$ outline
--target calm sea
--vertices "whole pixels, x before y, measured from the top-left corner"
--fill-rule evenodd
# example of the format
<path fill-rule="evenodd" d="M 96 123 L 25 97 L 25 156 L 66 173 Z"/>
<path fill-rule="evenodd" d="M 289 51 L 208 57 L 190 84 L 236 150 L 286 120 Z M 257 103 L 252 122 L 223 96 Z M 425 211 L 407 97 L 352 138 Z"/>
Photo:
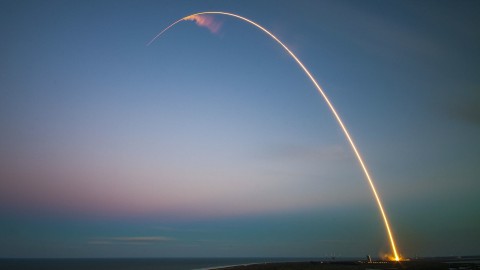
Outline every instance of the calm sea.
<path fill-rule="evenodd" d="M 0 269 L 5 270 L 61 270 L 155 270 L 181 270 L 204 269 L 215 267 L 257 263 L 295 261 L 302 261 L 317 260 L 313 258 L 151 258 L 145 259 L 136 258 L 134 259 L 0 259 Z"/>

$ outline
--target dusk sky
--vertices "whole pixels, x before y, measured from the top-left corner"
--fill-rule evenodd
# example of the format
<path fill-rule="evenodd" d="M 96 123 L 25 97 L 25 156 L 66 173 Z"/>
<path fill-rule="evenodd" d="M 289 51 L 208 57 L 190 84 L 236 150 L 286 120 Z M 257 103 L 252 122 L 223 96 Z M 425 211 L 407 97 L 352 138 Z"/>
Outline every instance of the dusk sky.
<path fill-rule="evenodd" d="M 369 168 L 387 211 L 400 253 L 404 256 L 469 255 L 480 254 L 480 20 L 480 1 L 92 1 L 0 1 L 0 257 L 215 257 L 276 256 L 303 257 L 385 255 L 392 251 L 373 195 L 349 144 L 321 96 L 297 64 L 277 43 L 249 23 L 223 15 L 207 15 L 214 28 L 207 29 L 187 20 L 179 23 L 150 45 L 145 46 L 158 32 L 182 17 L 201 11 L 223 11 L 238 14 L 261 24 L 283 41 L 307 66 L 328 95 L 350 131 Z"/>

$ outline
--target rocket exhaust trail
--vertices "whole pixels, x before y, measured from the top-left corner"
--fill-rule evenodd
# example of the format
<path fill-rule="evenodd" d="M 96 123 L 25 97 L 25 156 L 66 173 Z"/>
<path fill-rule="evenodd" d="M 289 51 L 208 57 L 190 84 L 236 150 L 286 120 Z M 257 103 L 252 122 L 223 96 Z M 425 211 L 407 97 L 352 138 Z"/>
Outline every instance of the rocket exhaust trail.
<path fill-rule="evenodd" d="M 147 43 L 147 46 L 153 43 L 157 39 L 166 31 L 178 23 L 185 20 L 192 20 L 196 17 L 206 14 L 218 14 L 230 16 L 245 21 L 258 28 L 273 39 L 284 48 L 287 53 L 295 60 L 311 81 L 324 99 L 338 123 L 347 139 L 360 165 L 369 184 L 375 199 L 384 222 L 384 223 L 390 242 L 395 261 L 401 260 L 396 250 L 396 246 L 392 231 L 391 231 L 388 219 L 372 179 L 364 162 L 362 157 L 342 120 L 331 102 L 308 69 L 304 65 L 291 50 L 274 35 L 262 26 L 244 17 L 231 13 L 216 11 L 208 11 L 206 12 L 201 12 L 189 15 L 173 23 L 156 35 L 151 41 Z"/>

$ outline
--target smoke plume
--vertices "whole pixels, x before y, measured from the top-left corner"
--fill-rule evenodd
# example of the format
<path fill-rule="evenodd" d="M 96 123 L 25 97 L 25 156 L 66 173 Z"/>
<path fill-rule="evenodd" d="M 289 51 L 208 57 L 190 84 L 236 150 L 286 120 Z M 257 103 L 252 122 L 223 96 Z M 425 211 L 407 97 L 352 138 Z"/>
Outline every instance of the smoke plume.
<path fill-rule="evenodd" d="M 222 23 L 214 20 L 213 17 L 206 15 L 192 15 L 187 17 L 183 18 L 183 20 L 187 20 L 194 21 L 198 26 L 205 27 L 208 29 L 213 33 L 218 33 L 221 27 Z"/>

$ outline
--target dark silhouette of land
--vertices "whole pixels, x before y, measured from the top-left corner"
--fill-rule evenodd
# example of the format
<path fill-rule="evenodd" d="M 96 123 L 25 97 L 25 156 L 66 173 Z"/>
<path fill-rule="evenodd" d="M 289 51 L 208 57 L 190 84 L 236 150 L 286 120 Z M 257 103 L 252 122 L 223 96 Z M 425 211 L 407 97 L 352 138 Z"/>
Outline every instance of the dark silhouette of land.
<path fill-rule="evenodd" d="M 383 261 L 375 261 L 371 262 L 365 261 L 321 261 L 299 262 L 267 263 L 244 265 L 221 268 L 223 270 L 365 270 L 382 269 L 417 270 L 455 270 L 480 269 L 480 256 L 470 256 L 468 257 L 452 257 L 432 258 L 418 259 L 399 262 Z"/>

